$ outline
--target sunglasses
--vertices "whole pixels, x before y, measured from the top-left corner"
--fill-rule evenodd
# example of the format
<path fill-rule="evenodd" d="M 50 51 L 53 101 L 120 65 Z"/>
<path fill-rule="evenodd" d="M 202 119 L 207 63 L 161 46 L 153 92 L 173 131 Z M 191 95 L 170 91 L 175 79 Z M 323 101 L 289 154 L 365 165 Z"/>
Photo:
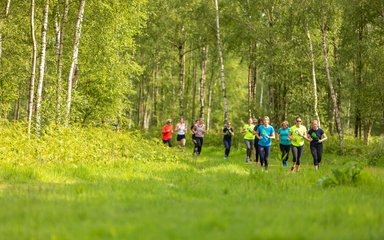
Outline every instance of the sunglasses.
<path fill-rule="evenodd" d="M 296 122 L 303 122 L 301 120 L 297 120 Z"/>

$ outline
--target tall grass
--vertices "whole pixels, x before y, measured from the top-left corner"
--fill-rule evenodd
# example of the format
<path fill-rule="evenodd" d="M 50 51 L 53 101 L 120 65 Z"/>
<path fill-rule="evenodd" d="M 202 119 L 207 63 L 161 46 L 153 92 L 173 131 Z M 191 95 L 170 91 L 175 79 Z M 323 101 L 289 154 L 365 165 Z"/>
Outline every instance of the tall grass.
<path fill-rule="evenodd" d="M 344 182 L 328 189 L 318 185 L 319 178 L 333 175 L 333 169 L 344 170 L 346 166 L 338 165 L 339 161 L 347 162 L 352 158 L 325 154 L 325 163 L 318 172 L 313 169 L 308 151 L 304 155 L 302 172 L 291 174 L 287 168 L 281 167 L 278 158 L 272 157 L 269 173 L 262 172 L 260 168 L 244 162 L 244 149 L 235 147 L 227 161 L 223 160 L 223 152 L 220 142 L 213 144 L 208 136 L 200 158 L 192 158 L 190 149 L 167 148 L 158 139 L 144 134 L 121 132 L 97 128 L 48 129 L 40 139 L 26 137 L 22 128 L 12 125 L 1 127 L 0 136 L 5 141 L 0 141 L 1 156 L 0 167 L 0 235 L 5 239 L 380 239 L 384 238 L 382 198 L 384 194 L 384 169 L 376 167 L 366 167 L 360 173 L 360 180 L 352 183 Z"/>

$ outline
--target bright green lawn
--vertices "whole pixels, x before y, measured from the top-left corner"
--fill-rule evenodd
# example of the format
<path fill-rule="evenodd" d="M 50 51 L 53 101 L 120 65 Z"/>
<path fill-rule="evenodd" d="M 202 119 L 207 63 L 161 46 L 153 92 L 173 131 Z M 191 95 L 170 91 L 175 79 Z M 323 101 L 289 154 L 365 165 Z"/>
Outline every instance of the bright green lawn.
<path fill-rule="evenodd" d="M 18 165 L 10 163 L 0 163 L 0 239 L 7 239 L 323 239 L 384 239 L 384 168 L 365 168 L 362 173 L 361 181 L 357 184 L 324 188 L 317 186 L 317 181 L 320 177 L 331 174 L 331 168 L 339 166 L 324 164 L 319 172 L 315 172 L 310 163 L 310 155 L 304 155 L 304 165 L 300 173 L 290 174 L 288 168 L 281 168 L 274 156 L 268 173 L 263 172 L 252 164 L 243 163 L 244 151 L 233 151 L 229 160 L 222 160 L 222 149 L 205 148 L 201 157 L 193 159 L 186 153 L 182 161 L 115 161 L 91 163 L 52 163 L 25 165 Z M 325 155 L 326 160 L 332 158 L 334 163 L 336 158 Z"/>

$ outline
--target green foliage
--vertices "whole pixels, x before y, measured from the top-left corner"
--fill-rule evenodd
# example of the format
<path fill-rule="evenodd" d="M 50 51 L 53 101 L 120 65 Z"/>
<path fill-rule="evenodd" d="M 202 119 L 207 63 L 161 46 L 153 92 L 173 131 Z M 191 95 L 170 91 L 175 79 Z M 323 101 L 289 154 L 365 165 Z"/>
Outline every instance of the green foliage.
<path fill-rule="evenodd" d="M 317 182 L 319 186 L 326 187 L 333 187 L 339 185 L 352 185 L 356 184 L 359 180 L 360 178 L 360 174 L 362 170 L 363 169 L 361 165 L 355 162 L 348 162 L 346 165 L 345 163 L 343 167 L 336 167 L 332 169 L 332 176 L 325 176 L 321 178 Z"/>

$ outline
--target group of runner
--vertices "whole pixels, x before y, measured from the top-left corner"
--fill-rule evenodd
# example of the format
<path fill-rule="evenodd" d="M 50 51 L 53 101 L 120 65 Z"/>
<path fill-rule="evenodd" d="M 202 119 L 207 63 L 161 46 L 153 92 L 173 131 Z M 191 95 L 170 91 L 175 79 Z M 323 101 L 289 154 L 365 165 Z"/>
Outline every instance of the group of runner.
<path fill-rule="evenodd" d="M 282 165 L 284 167 L 288 166 L 289 151 L 292 151 L 292 157 L 293 164 L 291 171 L 299 171 L 301 162 L 301 158 L 304 148 L 304 140 L 310 141 L 310 148 L 315 169 L 318 170 L 322 157 L 322 153 L 323 149 L 322 142 L 326 141 L 327 137 L 325 133 L 319 126 L 318 120 L 313 120 L 311 128 L 308 132 L 306 127 L 302 125 L 302 121 L 300 117 L 295 118 L 295 125 L 289 127 L 288 121 L 283 121 L 276 134 L 274 128 L 270 124 L 270 120 L 268 115 L 258 119 L 250 118 L 247 123 L 243 126 L 242 131 L 244 135 L 244 143 L 246 147 L 246 162 L 252 162 L 252 153 L 255 148 L 255 159 L 256 165 L 260 165 L 266 171 L 268 172 L 269 160 L 272 144 L 272 140 L 275 139 L 279 141 Z M 199 156 L 202 149 L 205 130 L 204 120 L 200 118 L 190 128 L 194 145 L 193 155 Z M 230 122 L 227 121 L 221 133 L 223 136 L 223 141 L 225 149 L 224 155 L 224 159 L 228 159 L 230 152 L 232 143 L 232 139 L 235 134 Z M 187 128 L 182 116 L 176 126 L 178 147 L 184 147 L 186 142 L 186 134 Z M 168 119 L 162 130 L 162 138 L 164 143 L 172 147 L 172 132 L 173 134 L 172 120 Z"/>

